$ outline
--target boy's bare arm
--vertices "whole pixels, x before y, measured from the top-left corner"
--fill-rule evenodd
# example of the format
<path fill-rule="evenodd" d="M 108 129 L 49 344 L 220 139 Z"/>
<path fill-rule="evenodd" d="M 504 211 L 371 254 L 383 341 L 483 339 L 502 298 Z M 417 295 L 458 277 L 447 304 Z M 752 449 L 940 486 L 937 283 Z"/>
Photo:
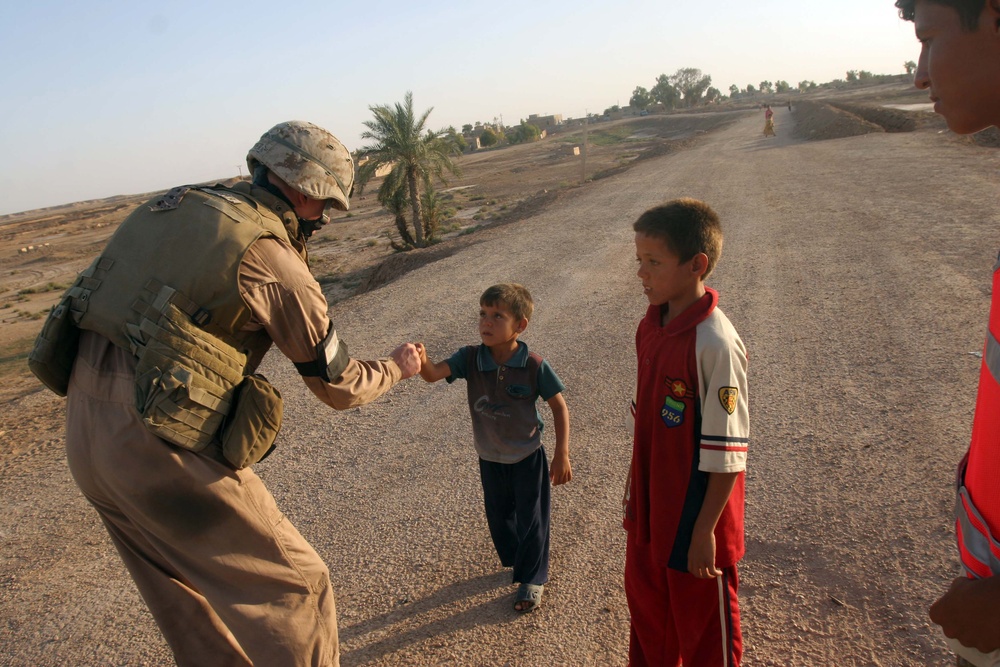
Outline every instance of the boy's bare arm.
<path fill-rule="evenodd" d="M 943 633 L 966 646 L 987 653 L 1000 648 L 1000 575 L 981 579 L 958 578 L 953 581 L 949 590 L 930 607 L 930 617 L 933 622 L 941 626 Z"/>
<path fill-rule="evenodd" d="M 739 473 L 709 473 L 708 485 L 703 504 L 695 523 L 688 555 L 688 572 L 700 578 L 712 578 L 720 576 L 723 572 L 715 566 L 716 546 L 714 532 L 717 523 L 729 499 Z"/>
<path fill-rule="evenodd" d="M 417 344 L 417 348 L 420 358 L 421 365 L 419 373 L 424 380 L 428 382 L 434 382 L 449 377 L 451 374 L 450 366 L 444 361 L 433 363 L 429 361 L 426 348 L 423 344 Z"/>
<path fill-rule="evenodd" d="M 569 417 L 568 408 L 561 393 L 559 393 L 547 400 L 553 414 L 556 439 L 555 449 L 550 470 L 550 478 L 552 485 L 556 486 L 572 481 L 572 471 L 569 456 Z"/>

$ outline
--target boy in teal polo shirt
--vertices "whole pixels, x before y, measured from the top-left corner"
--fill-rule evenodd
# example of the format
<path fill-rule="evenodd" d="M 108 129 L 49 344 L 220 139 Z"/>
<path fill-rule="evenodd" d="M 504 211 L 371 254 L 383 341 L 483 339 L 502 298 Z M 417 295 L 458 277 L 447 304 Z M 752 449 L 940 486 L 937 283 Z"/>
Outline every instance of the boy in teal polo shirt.
<path fill-rule="evenodd" d="M 517 338 L 526 328 L 534 306 L 528 289 L 510 282 L 489 287 L 480 298 L 479 333 L 483 344 L 461 348 L 445 361 L 430 363 L 424 346 L 418 345 L 422 363 L 420 374 L 427 381 L 466 379 L 475 446 L 479 459 L 486 515 L 493 543 L 504 567 L 513 567 L 513 583 L 520 583 L 513 608 L 519 612 L 530 612 L 540 605 L 544 585 L 548 580 L 550 521 L 550 486 L 570 482 L 572 474 L 569 458 L 569 412 L 562 394 L 564 386 L 549 364 Z M 543 424 L 535 406 L 539 396 L 548 403 L 553 413 L 557 441 L 550 470 L 541 441 Z"/>

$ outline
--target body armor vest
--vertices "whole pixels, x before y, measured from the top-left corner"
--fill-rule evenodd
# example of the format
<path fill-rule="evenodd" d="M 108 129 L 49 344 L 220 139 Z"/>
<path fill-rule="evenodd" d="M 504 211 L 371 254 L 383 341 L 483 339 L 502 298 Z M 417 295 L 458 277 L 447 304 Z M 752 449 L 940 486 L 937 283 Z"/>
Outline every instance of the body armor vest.
<path fill-rule="evenodd" d="M 120 347 L 135 352 L 143 319 L 155 319 L 168 301 L 186 314 L 203 330 L 259 360 L 271 343 L 261 332 L 244 333 L 239 330 L 251 316 L 239 292 L 238 271 L 243 258 L 252 243 L 266 235 L 290 240 L 281 218 L 249 196 L 251 187 L 243 182 L 233 189 L 175 189 L 159 201 L 138 208 L 119 227 L 102 253 L 79 277 L 69 293 L 74 321 L 79 328 L 98 332 Z M 255 195 L 271 196 L 260 189 Z"/>
<path fill-rule="evenodd" d="M 132 212 L 115 233 L 100 256 L 79 275 L 49 316 L 29 358 L 32 369 L 45 384 L 64 396 L 76 351 L 77 329 L 95 331 L 136 357 L 135 406 L 147 428 L 166 441 L 196 452 L 218 443 L 226 460 L 237 469 L 252 464 L 271 451 L 281 420 L 281 395 L 262 378 L 251 373 L 272 343 L 265 331 L 240 331 L 252 315 L 239 290 L 239 267 L 250 246 L 263 236 L 277 237 L 296 247 L 305 262 L 304 246 L 291 236 L 297 232 L 297 219 L 284 202 L 262 189 L 241 182 L 234 187 L 178 188 Z"/>

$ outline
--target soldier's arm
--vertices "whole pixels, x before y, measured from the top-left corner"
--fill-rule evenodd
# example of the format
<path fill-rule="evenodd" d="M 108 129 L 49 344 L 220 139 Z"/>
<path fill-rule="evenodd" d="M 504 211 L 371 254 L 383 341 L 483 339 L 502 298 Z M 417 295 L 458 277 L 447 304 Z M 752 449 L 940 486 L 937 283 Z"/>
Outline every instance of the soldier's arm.
<path fill-rule="evenodd" d="M 397 382 L 416 373 L 419 368 L 419 357 L 415 346 L 405 343 L 387 357 L 366 361 L 350 358 L 346 343 L 338 336 L 328 315 L 328 306 L 321 289 L 298 254 L 291 247 L 276 239 L 264 238 L 255 243 L 247 253 L 240 271 L 241 291 L 253 314 L 249 327 L 263 328 L 281 352 L 295 364 L 307 387 L 324 403 L 336 409 L 346 409 L 367 403 L 382 395 Z"/>

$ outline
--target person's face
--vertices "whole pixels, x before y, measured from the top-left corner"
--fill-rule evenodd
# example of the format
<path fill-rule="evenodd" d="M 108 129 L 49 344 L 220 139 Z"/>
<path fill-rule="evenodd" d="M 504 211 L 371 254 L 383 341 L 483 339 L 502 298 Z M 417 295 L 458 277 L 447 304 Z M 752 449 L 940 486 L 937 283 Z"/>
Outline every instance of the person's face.
<path fill-rule="evenodd" d="M 638 265 L 637 277 L 641 280 L 644 292 L 650 304 L 657 305 L 684 300 L 696 291 L 700 276 L 694 265 L 698 256 L 686 262 L 681 262 L 679 256 L 671 250 L 663 240 L 639 232 L 635 233 L 636 256 Z"/>
<path fill-rule="evenodd" d="M 331 200 L 321 200 L 303 196 L 301 202 L 297 203 L 294 209 L 297 217 L 304 220 L 318 220 L 323 216 L 328 204 Z"/>
<path fill-rule="evenodd" d="M 997 0 L 988 0 L 975 31 L 964 30 L 956 9 L 928 0 L 918 0 L 915 7 L 914 24 L 916 36 L 921 46 L 914 82 L 915 86 L 929 91 L 936 112 L 942 115 L 952 131 L 962 134 L 973 133 L 1000 122 L 1000 14 Z"/>
<path fill-rule="evenodd" d="M 523 331 L 527 324 L 527 320 L 517 320 L 506 306 L 498 303 L 492 306 L 486 305 L 481 305 L 479 321 L 479 330 L 482 341 L 488 346 L 500 345 L 511 342 Z"/>

